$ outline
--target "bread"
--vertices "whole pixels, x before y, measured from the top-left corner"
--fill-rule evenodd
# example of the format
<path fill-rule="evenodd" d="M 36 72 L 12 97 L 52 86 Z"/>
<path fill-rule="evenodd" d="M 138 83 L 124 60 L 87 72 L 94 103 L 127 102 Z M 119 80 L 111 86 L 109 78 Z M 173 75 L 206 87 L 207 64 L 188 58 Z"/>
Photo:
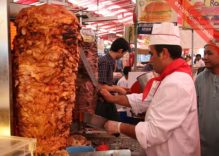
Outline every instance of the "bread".
<path fill-rule="evenodd" d="M 141 20 L 148 22 L 161 22 L 170 21 L 171 19 L 171 9 L 169 5 L 165 2 L 159 1 L 156 1 L 152 2 L 145 6 L 144 11 L 145 12 L 143 17 L 141 17 Z"/>

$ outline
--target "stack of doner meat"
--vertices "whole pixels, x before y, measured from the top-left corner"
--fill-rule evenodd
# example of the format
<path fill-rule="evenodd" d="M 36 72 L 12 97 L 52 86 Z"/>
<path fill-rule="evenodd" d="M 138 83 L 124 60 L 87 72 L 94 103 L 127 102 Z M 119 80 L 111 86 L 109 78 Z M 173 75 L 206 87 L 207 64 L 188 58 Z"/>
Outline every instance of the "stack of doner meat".
<path fill-rule="evenodd" d="M 80 61 L 79 64 L 77 82 L 76 80 L 77 83 L 76 88 L 77 86 L 76 93 L 76 106 L 74 110 L 74 113 L 75 119 L 81 115 L 78 115 L 78 113 L 88 112 L 93 113 L 95 112 L 95 111 L 97 99 L 97 91 L 91 80 L 84 66 L 82 61 Z M 96 42 L 82 42 L 81 45 L 82 46 L 86 56 L 88 62 L 95 77 L 97 78 L 98 73 L 98 61 L 97 46 Z"/>
<path fill-rule="evenodd" d="M 70 128 L 72 120 L 72 112 L 74 108 L 76 87 L 75 82 L 77 74 L 79 58 L 79 49 L 78 44 L 81 40 L 79 23 L 75 15 L 61 6 L 44 4 L 40 6 L 27 8 L 21 10 L 16 19 L 17 35 L 14 41 L 13 66 L 13 71 L 15 92 L 16 126 L 18 135 L 28 137 L 37 138 L 37 153 L 51 153 L 62 149 L 67 146 L 67 140 L 70 134 Z"/>

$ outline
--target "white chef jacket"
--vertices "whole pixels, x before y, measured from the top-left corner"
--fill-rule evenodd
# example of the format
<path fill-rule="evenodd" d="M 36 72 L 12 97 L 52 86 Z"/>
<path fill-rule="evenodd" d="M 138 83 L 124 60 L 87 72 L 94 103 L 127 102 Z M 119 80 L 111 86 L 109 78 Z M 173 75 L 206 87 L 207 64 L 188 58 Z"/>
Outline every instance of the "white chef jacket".
<path fill-rule="evenodd" d="M 117 81 L 117 86 L 127 87 L 128 89 L 128 81 L 125 77 L 124 75 L 121 79 L 119 79 L 118 83 Z"/>
<path fill-rule="evenodd" d="M 142 94 L 137 94 L 133 94 L 127 95 L 130 104 L 133 110 L 138 111 L 141 109 L 147 109 L 147 111 L 144 122 L 140 122 L 136 125 L 135 129 L 136 137 L 140 144 L 145 150 L 147 156 L 200 156 L 200 143 L 198 123 L 197 108 L 196 95 L 194 83 L 192 79 L 188 74 L 181 72 L 174 72 L 164 78 L 162 82 L 155 82 L 157 83 L 161 83 L 154 96 L 151 92 L 155 93 L 154 92 L 154 86 L 150 91 L 148 96 L 143 103 L 142 100 Z M 144 105 L 146 106 L 139 106 Z"/>

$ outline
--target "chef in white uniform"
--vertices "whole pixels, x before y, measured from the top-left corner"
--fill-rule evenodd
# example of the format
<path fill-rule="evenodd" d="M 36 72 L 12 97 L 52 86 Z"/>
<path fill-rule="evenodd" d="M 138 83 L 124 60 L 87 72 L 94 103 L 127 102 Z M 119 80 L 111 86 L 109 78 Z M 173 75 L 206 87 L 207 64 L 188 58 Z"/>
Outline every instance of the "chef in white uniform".
<path fill-rule="evenodd" d="M 101 93 L 106 100 L 118 104 L 131 107 L 136 113 L 146 112 L 145 118 L 144 122 L 140 122 L 136 125 L 132 125 L 124 123 L 112 121 L 108 121 L 105 125 L 105 129 L 111 134 L 119 132 L 137 139 L 140 144 L 144 149 L 147 156 L 200 156 L 200 146 L 199 129 L 198 125 L 196 93 L 194 83 L 191 74 L 192 74 L 191 69 L 185 61 L 181 57 L 182 49 L 180 45 L 179 28 L 172 23 L 163 23 L 161 24 L 154 24 L 150 41 L 150 48 L 151 58 L 150 62 L 156 72 L 160 74 L 160 76 L 152 79 L 147 83 L 143 93 L 139 94 L 120 95 L 114 96 L 110 94 L 107 90 L 101 90 Z"/>

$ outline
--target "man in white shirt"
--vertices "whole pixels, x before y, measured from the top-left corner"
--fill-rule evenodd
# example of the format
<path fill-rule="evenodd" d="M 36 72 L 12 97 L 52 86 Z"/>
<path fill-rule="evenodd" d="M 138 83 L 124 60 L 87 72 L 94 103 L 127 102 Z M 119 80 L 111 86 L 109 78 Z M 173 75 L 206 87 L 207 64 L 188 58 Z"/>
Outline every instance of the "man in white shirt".
<path fill-rule="evenodd" d="M 147 112 L 145 116 L 145 122 L 139 122 L 136 126 L 119 122 L 111 121 L 106 122 L 105 129 L 111 134 L 119 132 L 137 139 L 140 144 L 144 149 L 147 156 L 200 156 L 200 143 L 197 112 L 197 105 L 195 88 L 191 74 L 191 69 L 185 61 L 181 57 L 182 49 L 180 45 L 179 32 L 179 28 L 171 23 L 164 23 L 160 24 L 154 24 L 151 37 L 150 43 L 151 63 L 155 72 L 159 73 L 161 76 L 151 79 L 147 84 L 143 93 L 139 94 L 122 95 L 114 96 L 110 94 L 107 90 L 101 90 L 101 93 L 106 100 L 125 106 L 131 107 L 135 113 Z"/>
<path fill-rule="evenodd" d="M 195 58 L 194 65 L 193 66 L 196 71 L 194 76 L 194 80 L 195 80 L 197 76 L 200 72 L 204 70 L 205 66 L 205 64 L 203 60 L 202 59 L 200 54 L 197 54 Z"/>
<path fill-rule="evenodd" d="M 201 68 L 199 67 L 204 67 L 205 65 L 204 61 L 202 59 L 200 54 L 197 54 L 195 58 L 194 67 Z"/>

